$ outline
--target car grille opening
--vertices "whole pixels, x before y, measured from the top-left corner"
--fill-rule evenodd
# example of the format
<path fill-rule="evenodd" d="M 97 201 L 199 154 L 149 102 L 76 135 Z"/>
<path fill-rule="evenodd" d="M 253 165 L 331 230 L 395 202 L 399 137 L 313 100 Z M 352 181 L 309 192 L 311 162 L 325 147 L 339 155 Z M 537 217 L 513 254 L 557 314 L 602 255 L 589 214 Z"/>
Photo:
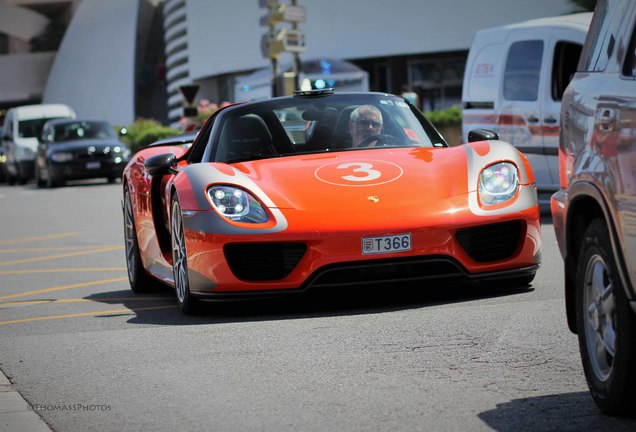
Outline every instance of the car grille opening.
<path fill-rule="evenodd" d="M 334 264 L 320 269 L 308 284 L 313 287 L 323 287 L 343 285 L 365 284 L 430 279 L 464 277 L 465 273 L 459 265 L 448 258 L 431 256 L 425 257 L 377 260 L 349 263 Z"/>
<path fill-rule="evenodd" d="M 225 256 L 229 266 L 234 275 L 238 278 L 247 281 L 266 281 L 279 280 L 283 279 L 290 274 L 304 255 L 307 248 L 305 244 L 301 243 L 262 243 L 258 244 L 229 244 L 224 247 Z"/>
<path fill-rule="evenodd" d="M 459 243 L 466 253 L 476 262 L 491 262 L 509 258 L 516 253 L 521 241 L 524 226 L 521 221 L 510 221 L 506 222 L 477 226 L 458 230 L 455 235 Z"/>

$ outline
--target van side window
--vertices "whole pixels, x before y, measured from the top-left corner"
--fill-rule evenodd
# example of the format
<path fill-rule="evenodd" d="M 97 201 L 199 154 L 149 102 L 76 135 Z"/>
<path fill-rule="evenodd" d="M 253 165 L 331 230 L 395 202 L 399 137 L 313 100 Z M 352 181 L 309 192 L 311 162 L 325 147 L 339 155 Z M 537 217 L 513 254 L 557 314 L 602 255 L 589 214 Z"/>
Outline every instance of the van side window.
<path fill-rule="evenodd" d="M 582 49 L 582 45 L 575 43 L 560 41 L 555 45 L 554 59 L 552 71 L 552 77 L 551 92 L 553 101 L 561 101 L 565 89 L 576 71 L 579 59 Z"/>
<path fill-rule="evenodd" d="M 506 63 L 504 79 L 504 98 L 508 100 L 527 101 L 533 101 L 537 100 L 540 75 L 544 44 L 542 40 L 527 40 L 513 43 L 510 47 Z"/>

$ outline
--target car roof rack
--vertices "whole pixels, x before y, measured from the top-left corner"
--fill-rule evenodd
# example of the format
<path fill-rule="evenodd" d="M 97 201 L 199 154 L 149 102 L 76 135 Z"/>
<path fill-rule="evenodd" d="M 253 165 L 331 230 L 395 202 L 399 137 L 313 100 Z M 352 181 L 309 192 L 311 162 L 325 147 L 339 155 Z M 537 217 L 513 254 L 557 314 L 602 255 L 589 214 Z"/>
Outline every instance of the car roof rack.
<path fill-rule="evenodd" d="M 324 89 L 302 90 L 296 90 L 293 92 L 293 96 L 296 97 L 306 97 L 319 96 L 330 95 L 334 94 L 334 88 L 326 88 Z"/>

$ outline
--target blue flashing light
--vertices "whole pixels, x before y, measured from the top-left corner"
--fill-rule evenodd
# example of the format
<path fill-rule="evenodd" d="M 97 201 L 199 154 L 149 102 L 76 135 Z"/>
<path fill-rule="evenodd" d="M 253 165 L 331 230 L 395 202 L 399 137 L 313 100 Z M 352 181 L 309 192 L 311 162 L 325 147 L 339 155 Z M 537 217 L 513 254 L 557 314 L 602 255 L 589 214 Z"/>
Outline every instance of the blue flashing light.
<path fill-rule="evenodd" d="M 326 86 L 326 82 L 322 79 L 318 79 L 314 81 L 314 87 L 317 89 L 324 89 Z"/>

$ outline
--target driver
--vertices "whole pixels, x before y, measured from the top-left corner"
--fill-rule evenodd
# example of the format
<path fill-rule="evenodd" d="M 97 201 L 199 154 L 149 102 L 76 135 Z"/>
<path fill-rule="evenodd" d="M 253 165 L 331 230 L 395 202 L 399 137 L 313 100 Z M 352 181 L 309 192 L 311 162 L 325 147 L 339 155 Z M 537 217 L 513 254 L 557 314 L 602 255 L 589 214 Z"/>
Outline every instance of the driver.
<path fill-rule="evenodd" d="M 381 134 L 383 123 L 382 115 L 379 109 L 372 105 L 362 105 L 351 112 L 349 123 L 349 129 L 352 139 L 352 147 L 360 147 L 362 142 L 371 137 Z M 377 145 L 377 140 L 373 140 L 365 143 L 364 147 L 373 147 Z"/>

